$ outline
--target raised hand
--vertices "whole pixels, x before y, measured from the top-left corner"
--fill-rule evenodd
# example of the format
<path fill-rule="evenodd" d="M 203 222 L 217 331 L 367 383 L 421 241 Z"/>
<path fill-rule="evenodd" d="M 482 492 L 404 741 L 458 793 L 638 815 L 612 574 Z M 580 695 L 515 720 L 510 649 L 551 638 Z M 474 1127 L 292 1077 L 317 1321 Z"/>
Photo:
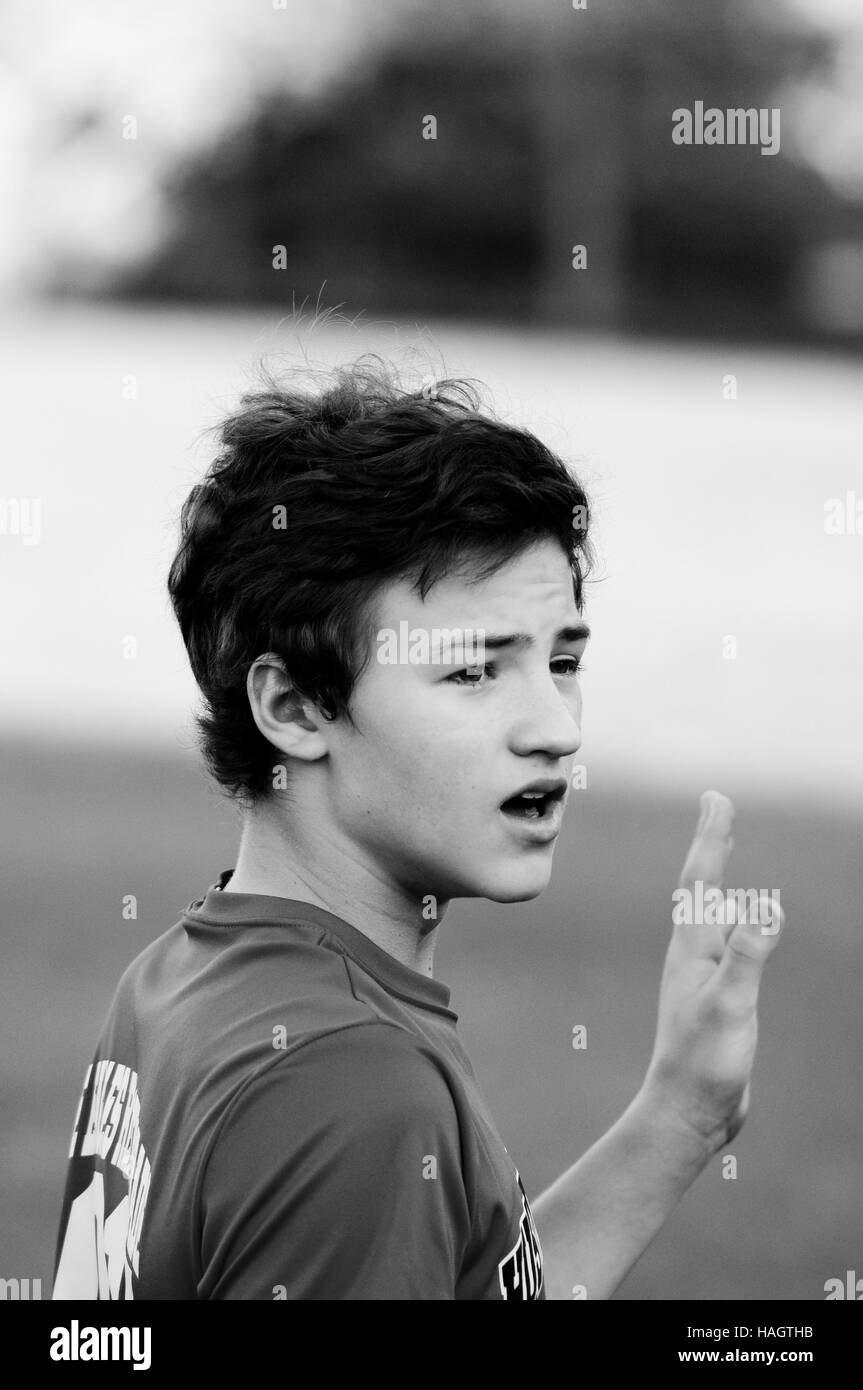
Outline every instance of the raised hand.
<path fill-rule="evenodd" d="M 785 920 L 778 903 L 762 896 L 756 909 L 742 912 L 719 895 L 732 845 L 731 830 L 734 808 L 728 798 L 713 790 L 702 794 L 700 820 L 682 871 L 673 928 L 661 982 L 656 1040 L 645 1086 L 666 1109 L 701 1137 L 713 1153 L 737 1134 L 748 1111 L 751 1075 L 757 1042 L 757 1000 L 764 965 L 777 944 Z"/>

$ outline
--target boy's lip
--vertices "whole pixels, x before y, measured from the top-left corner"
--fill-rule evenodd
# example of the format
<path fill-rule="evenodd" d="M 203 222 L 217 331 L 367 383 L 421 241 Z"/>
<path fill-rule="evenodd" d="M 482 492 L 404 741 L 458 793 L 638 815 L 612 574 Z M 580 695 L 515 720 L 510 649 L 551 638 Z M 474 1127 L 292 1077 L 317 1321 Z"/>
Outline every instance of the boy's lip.
<path fill-rule="evenodd" d="M 540 792 L 550 797 L 554 801 L 562 799 L 567 789 L 567 782 L 565 778 L 546 777 L 534 780 L 509 794 L 504 798 L 504 802 L 528 792 Z"/>
<path fill-rule="evenodd" d="M 520 840 L 534 844 L 547 844 L 558 837 L 561 827 L 565 798 L 568 786 L 566 778 L 550 776 L 543 778 L 535 778 L 504 799 L 499 808 L 500 814 L 504 817 L 509 828 L 518 833 Z M 531 815 L 509 803 L 528 792 L 540 794 L 542 801 L 537 796 L 537 808 L 539 814 Z M 531 806 L 528 800 L 524 805 Z"/>
<path fill-rule="evenodd" d="M 562 823 L 564 800 L 562 796 L 550 802 L 543 816 L 529 819 L 509 814 L 501 808 L 500 813 L 505 820 L 508 827 L 522 838 L 536 844 L 549 843 L 559 835 Z"/>

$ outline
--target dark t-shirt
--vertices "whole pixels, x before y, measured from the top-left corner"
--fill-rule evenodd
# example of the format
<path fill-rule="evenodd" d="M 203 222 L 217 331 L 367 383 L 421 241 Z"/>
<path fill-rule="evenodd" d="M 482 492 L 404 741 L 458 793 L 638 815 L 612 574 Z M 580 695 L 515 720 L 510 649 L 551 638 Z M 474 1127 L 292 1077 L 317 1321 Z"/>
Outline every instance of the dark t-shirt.
<path fill-rule="evenodd" d="M 269 896 L 222 892 L 229 873 L 130 965 L 120 981 L 87 1075 L 74 1126 L 55 1265 L 54 1299 L 544 1299 L 541 1251 L 519 1176 L 498 1134 L 458 1035 L 448 987 L 403 965 L 351 925 L 311 904 Z"/>

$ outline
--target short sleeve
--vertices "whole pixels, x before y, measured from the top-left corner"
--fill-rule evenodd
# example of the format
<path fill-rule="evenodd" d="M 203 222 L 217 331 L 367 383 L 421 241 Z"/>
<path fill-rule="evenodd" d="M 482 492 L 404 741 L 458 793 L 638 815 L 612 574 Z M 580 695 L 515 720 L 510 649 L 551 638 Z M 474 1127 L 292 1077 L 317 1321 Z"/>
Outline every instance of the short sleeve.
<path fill-rule="evenodd" d="M 204 1299 L 371 1300 L 451 1300 L 470 1232 L 470 1214 L 463 1177 L 458 1116 L 450 1088 L 433 1051 L 407 1029 L 375 1020 L 323 1035 L 284 1053 L 242 1090 L 221 1125 L 200 1184 L 202 1276 L 198 1292 Z"/>

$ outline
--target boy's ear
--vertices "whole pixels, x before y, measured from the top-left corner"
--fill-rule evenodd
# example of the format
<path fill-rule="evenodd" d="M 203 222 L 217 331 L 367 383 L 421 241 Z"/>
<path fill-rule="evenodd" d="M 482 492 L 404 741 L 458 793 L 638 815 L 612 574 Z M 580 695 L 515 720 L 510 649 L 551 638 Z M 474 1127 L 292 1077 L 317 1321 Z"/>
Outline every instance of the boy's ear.
<path fill-rule="evenodd" d="M 316 706 L 296 691 L 281 659 L 273 653 L 265 653 L 254 661 L 247 675 L 247 692 L 253 717 L 260 732 L 274 747 L 288 755 L 307 761 L 314 761 L 326 755 L 329 745 L 326 734 L 327 722 Z"/>

